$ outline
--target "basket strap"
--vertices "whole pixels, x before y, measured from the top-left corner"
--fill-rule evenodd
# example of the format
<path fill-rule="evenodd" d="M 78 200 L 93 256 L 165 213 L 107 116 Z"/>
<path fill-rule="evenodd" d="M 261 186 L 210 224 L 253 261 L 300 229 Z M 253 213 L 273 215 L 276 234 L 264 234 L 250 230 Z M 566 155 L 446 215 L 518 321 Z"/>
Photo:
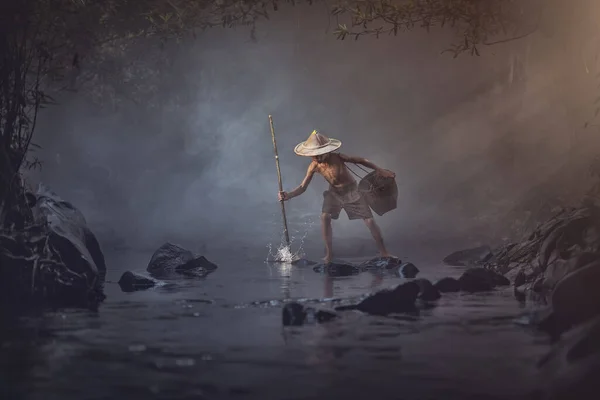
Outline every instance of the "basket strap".
<path fill-rule="evenodd" d="M 362 177 L 355 172 L 347 165 L 346 166 L 350 172 L 351 172 L 359 178 L 359 180 L 361 180 L 365 177 Z M 362 170 L 363 172 L 368 173 L 366 170 L 357 164 L 356 163 L 352 163 L 356 166 Z M 371 183 L 369 183 L 369 190 L 373 190 L 374 189 L 374 185 Z"/>
<path fill-rule="evenodd" d="M 354 171 L 347 165 L 349 163 L 345 163 L 348 170 L 356 176 L 360 180 L 361 180 L 365 177 L 362 177 Z M 353 164 L 364 172 L 368 174 L 370 172 L 366 170 L 366 169 L 355 163 L 351 163 Z M 371 190 L 373 189 L 373 185 L 371 184 L 370 183 Z"/>
<path fill-rule="evenodd" d="M 363 179 L 363 177 L 362 177 L 354 171 L 347 165 L 346 166 L 350 172 L 351 172 L 360 179 Z"/>

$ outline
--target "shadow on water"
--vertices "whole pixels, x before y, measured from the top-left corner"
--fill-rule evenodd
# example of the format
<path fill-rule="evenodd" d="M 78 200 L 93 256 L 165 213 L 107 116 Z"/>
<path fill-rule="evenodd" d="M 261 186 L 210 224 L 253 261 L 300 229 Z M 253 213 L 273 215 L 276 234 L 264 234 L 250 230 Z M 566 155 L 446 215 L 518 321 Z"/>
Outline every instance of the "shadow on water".
<path fill-rule="evenodd" d="M 311 267 L 269 264 L 260 259 L 242 259 L 230 254 L 213 254 L 206 256 L 219 265 L 219 269 L 205 280 L 183 279 L 170 285 L 132 293 L 122 293 L 116 285 L 107 285 L 107 299 L 97 313 L 69 310 L 11 322 L 12 329 L 3 329 L 1 355 L 4 398 L 51 399 L 107 399 L 125 395 L 129 398 L 175 399 L 232 398 L 256 399 L 362 398 L 375 394 L 382 399 L 502 399 L 517 398 L 529 390 L 536 360 L 546 349 L 545 340 L 515 324 L 514 319 L 524 310 L 508 290 L 476 295 L 448 294 L 438 301 L 436 307 L 424 309 L 416 315 L 371 316 L 352 311 L 344 312 L 339 319 L 324 324 L 282 328 L 281 305 L 290 300 L 310 303 L 319 308 L 331 309 L 340 304 L 356 302 L 367 293 L 399 284 L 404 281 L 395 274 L 373 271 L 346 277 L 334 277 L 315 273 Z M 149 255 L 130 252 L 109 254 L 108 265 L 119 266 L 108 271 L 108 279 L 115 282 L 121 273 L 133 265 L 144 266 Z M 435 280 L 444 276 L 460 274 L 460 269 L 423 265 L 419 276 Z"/>
<path fill-rule="evenodd" d="M 29 380 L 36 365 L 43 360 L 39 350 L 39 345 L 50 340 L 48 332 L 43 329 L 43 320 L 39 319 L 41 326 L 28 326 L 26 319 L 17 317 L 8 310 L 1 309 L 0 318 L 2 327 L 0 331 L 0 391 L 2 398 L 11 399 L 22 398 L 26 396 L 27 381 Z"/>

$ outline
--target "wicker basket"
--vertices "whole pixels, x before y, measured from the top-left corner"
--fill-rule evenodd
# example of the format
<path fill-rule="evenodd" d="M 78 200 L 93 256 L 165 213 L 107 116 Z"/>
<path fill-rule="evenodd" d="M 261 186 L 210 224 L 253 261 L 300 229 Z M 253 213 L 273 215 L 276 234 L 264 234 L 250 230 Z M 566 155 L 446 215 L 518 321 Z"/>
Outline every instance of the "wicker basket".
<path fill-rule="evenodd" d="M 381 216 L 392 210 L 397 209 L 398 188 L 394 178 L 384 178 L 378 175 L 373 171 L 365 176 L 359 183 L 359 191 L 362 192 L 366 199 L 368 204 L 374 212 Z"/>

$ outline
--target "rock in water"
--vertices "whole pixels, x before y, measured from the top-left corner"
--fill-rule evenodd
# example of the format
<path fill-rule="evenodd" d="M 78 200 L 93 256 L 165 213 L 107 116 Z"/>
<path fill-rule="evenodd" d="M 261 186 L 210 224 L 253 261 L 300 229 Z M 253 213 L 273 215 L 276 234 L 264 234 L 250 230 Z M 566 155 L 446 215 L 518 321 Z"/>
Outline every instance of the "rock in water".
<path fill-rule="evenodd" d="M 409 262 L 405 262 L 405 263 L 400 264 L 397 271 L 399 276 L 405 278 L 410 279 L 415 278 L 420 271 L 419 270 L 415 265 Z"/>
<path fill-rule="evenodd" d="M 174 272 L 178 268 L 193 260 L 194 256 L 192 252 L 172 243 L 165 243 L 158 249 L 154 253 L 146 270 L 151 273 L 155 273 Z"/>
<path fill-rule="evenodd" d="M 527 281 L 527 277 L 525 273 L 521 270 L 518 270 L 514 275 L 513 284 L 514 282 L 514 287 L 517 288 L 520 286 L 524 285 Z M 507 279 L 511 280 L 509 279 L 507 275 Z M 516 267 L 515 270 L 517 269 Z"/>
<path fill-rule="evenodd" d="M 553 290 L 557 284 L 567 276 L 576 271 L 588 265 L 599 261 L 600 255 L 596 253 L 584 252 L 567 260 L 558 259 L 549 264 L 544 274 L 544 278 L 541 283 L 541 290 Z"/>
<path fill-rule="evenodd" d="M 361 268 L 357 266 L 347 263 L 343 261 L 333 261 L 327 264 L 319 264 L 314 267 L 313 270 L 318 273 L 323 273 L 333 277 L 348 276 L 359 274 L 361 272 Z"/>
<path fill-rule="evenodd" d="M 598 289 L 600 285 L 600 261 L 590 264 L 569 274 L 559 282 L 552 294 L 551 300 L 557 324 L 564 327 L 570 327 L 584 322 L 600 314 L 600 295 Z"/>
<path fill-rule="evenodd" d="M 454 292 L 459 292 L 461 288 L 461 283 L 456 279 L 448 277 L 441 279 L 434 284 L 434 285 L 441 293 Z"/>
<path fill-rule="evenodd" d="M 598 398 L 600 390 L 600 339 L 600 315 L 588 322 L 568 332 L 538 364 L 540 371 L 542 385 L 537 393 L 537 398 L 545 400 L 568 400 L 575 399 L 590 400 Z"/>
<path fill-rule="evenodd" d="M 470 268 L 463 273 L 459 280 L 462 291 L 471 292 L 478 292 L 491 290 L 497 286 L 506 286 L 510 285 L 510 281 L 503 276 L 492 271 L 482 268 Z"/>
<path fill-rule="evenodd" d="M 153 287 L 157 285 L 158 281 L 148 277 L 135 273 L 129 271 L 125 271 L 118 282 L 120 287 L 123 292 L 130 292 L 147 289 Z"/>
<path fill-rule="evenodd" d="M 330 311 L 322 310 L 318 310 L 314 313 L 316 322 L 321 323 L 330 321 L 336 318 L 337 318 L 337 314 L 334 313 Z"/>
<path fill-rule="evenodd" d="M 52 233 L 51 239 L 55 248 L 60 252 L 63 262 L 76 272 L 85 272 L 91 269 L 95 274 L 106 273 L 105 261 L 97 239 L 88 227 L 86 220 L 82 213 L 70 203 L 64 200 L 40 183 L 36 196 L 36 203 L 33 209 L 35 221 L 40 223 L 47 222 Z"/>
<path fill-rule="evenodd" d="M 311 307 L 306 307 L 296 302 L 292 302 L 287 304 L 283 307 L 282 314 L 282 322 L 284 326 L 300 326 L 306 323 L 321 323 L 330 321 L 336 318 L 337 314 L 329 311 L 321 310 L 317 310 Z"/>
<path fill-rule="evenodd" d="M 200 256 L 193 259 L 182 265 L 175 268 L 175 271 L 189 275 L 190 273 L 194 276 L 204 276 L 214 271 L 218 268 L 215 264 L 209 261 L 203 256 Z"/>
<path fill-rule="evenodd" d="M 394 290 L 382 290 L 368 297 L 356 305 L 346 306 L 341 306 L 336 308 L 337 311 L 352 310 L 357 310 L 374 315 L 380 315 L 384 316 L 393 313 L 399 313 L 410 312 L 416 310 L 415 303 L 420 291 L 419 285 L 415 282 L 408 282 L 398 285 Z"/>
<path fill-rule="evenodd" d="M 154 253 L 148 265 L 147 270 L 152 276 L 163 276 L 175 273 L 179 273 L 187 275 L 203 277 L 219 268 L 203 256 L 196 256 L 190 251 L 172 243 L 165 243 L 158 249 Z"/>
<path fill-rule="evenodd" d="M 360 265 L 360 268 L 364 270 L 379 269 L 394 269 L 399 267 L 402 263 L 401 259 L 394 257 L 377 257 L 367 261 Z"/>
<path fill-rule="evenodd" d="M 14 231 L 0 233 L 0 290 L 12 303 L 24 306 L 36 303 L 52 306 L 67 306 L 95 308 L 104 298 L 103 285 L 106 268 L 104 258 L 97 240 L 88 227 L 85 219 L 79 210 L 43 185 L 39 184 L 36 194 L 26 193 L 27 202 L 31 209 L 25 225 Z"/>
<path fill-rule="evenodd" d="M 305 310 L 303 305 L 295 302 L 286 304 L 283 308 L 282 313 L 282 321 L 284 326 L 299 326 L 303 325 L 307 314 Z"/>
<path fill-rule="evenodd" d="M 487 246 L 482 246 L 474 248 L 468 249 L 455 252 L 449 255 L 443 259 L 444 263 L 451 266 L 470 266 L 480 264 L 485 262 L 489 260 L 493 255 L 491 249 Z"/>
<path fill-rule="evenodd" d="M 493 283 L 487 277 L 482 274 L 468 273 L 470 271 L 466 271 L 459 279 L 460 287 L 462 291 L 471 292 L 491 291 L 494 287 Z"/>
<path fill-rule="evenodd" d="M 418 298 L 423 301 L 427 302 L 431 301 L 435 301 L 441 298 L 441 294 L 439 290 L 427 279 L 422 278 L 414 280 L 418 285 L 420 290 L 419 291 Z"/>

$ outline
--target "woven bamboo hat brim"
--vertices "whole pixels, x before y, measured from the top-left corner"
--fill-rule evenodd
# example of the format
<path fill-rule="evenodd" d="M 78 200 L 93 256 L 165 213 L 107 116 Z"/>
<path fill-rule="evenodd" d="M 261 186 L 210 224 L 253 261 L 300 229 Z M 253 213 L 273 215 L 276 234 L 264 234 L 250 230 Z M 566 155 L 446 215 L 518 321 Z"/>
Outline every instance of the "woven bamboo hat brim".
<path fill-rule="evenodd" d="M 303 156 L 316 156 L 332 152 L 340 148 L 342 144 L 340 140 L 331 138 L 329 138 L 315 130 L 314 130 L 306 141 L 300 143 L 294 148 L 294 152 L 298 155 Z"/>

